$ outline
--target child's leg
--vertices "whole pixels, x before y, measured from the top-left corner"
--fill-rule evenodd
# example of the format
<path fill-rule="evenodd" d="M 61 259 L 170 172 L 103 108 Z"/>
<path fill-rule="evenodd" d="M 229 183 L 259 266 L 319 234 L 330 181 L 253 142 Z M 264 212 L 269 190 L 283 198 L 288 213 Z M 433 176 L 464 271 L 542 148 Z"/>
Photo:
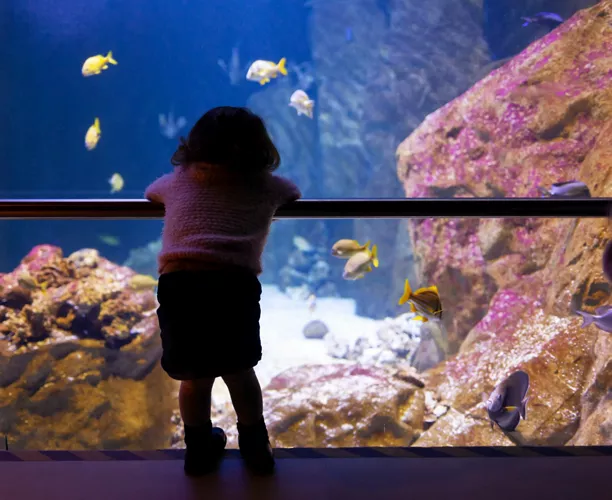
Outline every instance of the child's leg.
<path fill-rule="evenodd" d="M 186 451 L 185 458 L 185 472 L 190 475 L 198 476 L 214 470 L 223 454 L 227 438 L 221 428 L 213 428 L 210 417 L 211 413 L 211 394 L 214 378 L 206 378 L 196 380 L 182 381 L 179 392 L 179 403 L 181 415 L 184 423 Z"/>
<path fill-rule="evenodd" d="M 190 380 L 182 381 L 180 386 L 179 395 L 179 404 L 181 416 L 183 421 L 186 425 L 194 427 L 204 425 L 210 422 L 211 414 L 211 393 L 215 378 L 206 378 L 204 379 Z"/>
<path fill-rule="evenodd" d="M 260 385 L 253 369 L 251 369 L 235 374 L 223 376 L 223 379 L 229 390 L 231 397 L 232 403 L 237 414 L 239 423 L 248 426 L 257 424 L 262 419 L 263 409 L 262 394 Z"/>
<path fill-rule="evenodd" d="M 275 464 L 272 449 L 270 445 L 267 431 L 263 416 L 262 392 L 257 378 L 253 369 L 222 377 L 229 389 L 233 405 L 238 417 L 239 446 L 241 454 L 247 465 L 255 472 L 261 474 L 267 474 L 272 472 Z"/>

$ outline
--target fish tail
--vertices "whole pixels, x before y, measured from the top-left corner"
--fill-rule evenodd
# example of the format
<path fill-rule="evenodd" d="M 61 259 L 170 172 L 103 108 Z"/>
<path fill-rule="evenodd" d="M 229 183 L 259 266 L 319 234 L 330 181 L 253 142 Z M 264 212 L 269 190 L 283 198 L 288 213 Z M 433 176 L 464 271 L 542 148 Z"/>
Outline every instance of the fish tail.
<path fill-rule="evenodd" d="M 106 60 L 111 64 L 116 65 L 118 64 L 116 60 L 113 58 L 112 51 L 109 51 L 106 57 Z"/>
<path fill-rule="evenodd" d="M 544 196 L 548 196 L 550 195 L 550 191 L 541 186 L 538 186 L 537 188 L 540 194 L 541 194 Z"/>
<path fill-rule="evenodd" d="M 583 322 L 582 327 L 584 328 L 592 324 L 594 320 L 594 316 L 590 314 L 583 311 L 576 311 L 576 313 L 583 317 Z"/>
<path fill-rule="evenodd" d="M 283 57 L 279 62 L 277 66 L 280 73 L 286 76 L 288 73 L 286 67 L 285 68 L 286 62 L 286 58 Z"/>
<path fill-rule="evenodd" d="M 519 407 L 519 413 L 522 419 L 525 420 L 526 418 L 526 405 L 529 398 L 525 398 L 521 403 Z"/>
<path fill-rule="evenodd" d="M 405 282 L 403 295 L 401 296 L 398 302 L 398 305 L 402 305 L 408 301 L 412 295 L 412 290 L 408 279 L 406 279 Z"/>
<path fill-rule="evenodd" d="M 378 268 L 379 266 L 379 262 L 377 254 L 377 245 L 373 245 L 372 250 L 372 262 L 375 268 Z"/>
<path fill-rule="evenodd" d="M 94 126 L 97 131 L 100 132 L 101 128 L 100 127 L 100 121 L 98 117 L 96 117 L 94 121 Z"/>

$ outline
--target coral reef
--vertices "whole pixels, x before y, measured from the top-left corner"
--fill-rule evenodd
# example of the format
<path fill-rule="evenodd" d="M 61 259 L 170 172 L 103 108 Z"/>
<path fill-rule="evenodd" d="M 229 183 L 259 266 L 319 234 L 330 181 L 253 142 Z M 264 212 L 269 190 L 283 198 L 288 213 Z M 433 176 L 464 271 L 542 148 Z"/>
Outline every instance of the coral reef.
<path fill-rule="evenodd" d="M 133 292 L 126 286 L 134 271 L 109 262 L 92 249 L 80 250 L 65 258 L 58 247 L 43 245 L 34 248 L 14 271 L 0 276 L 0 434 L 8 435 L 12 447 L 45 449 L 144 448 L 166 446 L 171 432 L 170 415 L 175 403 L 171 398 L 174 384 L 162 373 L 159 363 L 161 348 L 155 311 L 157 304 L 152 291 Z"/>
<path fill-rule="evenodd" d="M 509 437 L 492 433 L 484 421 L 474 417 L 482 393 L 516 369 L 526 370 L 532 378 L 529 418 L 519 426 L 524 441 L 534 444 L 611 444 L 610 411 L 612 351 L 609 335 L 593 326 L 582 329 L 580 319 L 572 313 L 577 307 L 590 310 L 609 301 L 611 287 L 602 274 L 601 256 L 610 232 L 607 220 L 528 219 L 518 220 L 421 220 L 408 223 L 422 281 L 436 284 L 442 295 L 452 352 L 461 352 L 426 375 L 426 384 L 436 398 L 452 408 L 417 441 L 417 446 L 510 443 Z M 608 86 L 612 68 L 608 54 L 612 48 L 612 1 L 608 0 L 579 13 L 453 101 L 431 115 L 398 149 L 398 173 L 408 197 L 429 196 L 442 191 L 455 196 L 539 196 L 537 186 L 575 178 L 586 183 L 594 196 L 612 196 L 610 135 L 612 131 L 612 87 Z"/>
<path fill-rule="evenodd" d="M 435 321 L 425 322 L 415 319 L 416 313 L 406 313 L 394 318 L 386 318 L 380 322 L 380 326 L 374 334 L 349 335 L 331 331 L 324 338 L 328 353 L 331 357 L 353 361 L 366 366 L 413 366 L 420 372 L 436 365 L 444 359 L 448 348 L 446 338 L 446 334 L 442 325 Z"/>
<path fill-rule="evenodd" d="M 329 263 L 329 251 L 324 247 L 312 247 L 308 252 L 296 247 L 288 256 L 287 263 L 280 270 L 278 276 L 278 283 L 280 290 L 293 297 L 304 299 L 313 294 L 319 297 L 332 297 L 338 295 L 336 286 L 332 279 L 331 267 Z"/>

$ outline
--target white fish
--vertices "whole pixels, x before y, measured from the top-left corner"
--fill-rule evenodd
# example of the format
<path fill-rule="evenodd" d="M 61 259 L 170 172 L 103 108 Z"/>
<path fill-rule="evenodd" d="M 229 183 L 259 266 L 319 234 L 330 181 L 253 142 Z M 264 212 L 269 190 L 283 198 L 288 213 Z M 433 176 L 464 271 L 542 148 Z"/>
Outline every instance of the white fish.
<path fill-rule="evenodd" d="M 291 95 L 290 99 L 289 106 L 294 107 L 297 111 L 299 116 L 303 114 L 312 119 L 313 117 L 313 110 L 315 101 L 310 99 L 308 95 L 302 90 L 297 90 Z"/>
<path fill-rule="evenodd" d="M 160 131 L 162 135 L 169 139 L 174 139 L 179 133 L 181 129 L 185 127 L 187 123 L 186 119 L 182 115 L 175 120 L 174 116 L 172 111 L 170 111 L 167 116 L 163 114 L 159 114 L 159 121 Z"/>
<path fill-rule="evenodd" d="M 293 243 L 296 248 L 300 251 L 304 253 L 308 253 L 314 251 L 314 249 L 310 242 L 303 237 L 298 235 L 293 237 Z"/>
<path fill-rule="evenodd" d="M 259 60 L 252 63 L 247 72 L 246 78 L 250 81 L 256 81 L 263 85 L 272 79 L 277 77 L 279 73 L 283 75 L 287 75 L 287 70 L 285 66 L 286 62 L 286 58 L 282 58 L 278 64 L 271 61 Z"/>

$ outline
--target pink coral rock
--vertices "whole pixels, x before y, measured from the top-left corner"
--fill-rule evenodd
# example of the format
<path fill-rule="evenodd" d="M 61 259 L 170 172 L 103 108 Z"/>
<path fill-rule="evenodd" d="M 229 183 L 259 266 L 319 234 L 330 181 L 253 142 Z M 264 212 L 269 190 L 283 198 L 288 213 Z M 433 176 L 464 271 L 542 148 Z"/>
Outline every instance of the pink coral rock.
<path fill-rule="evenodd" d="M 493 220 L 422 220 L 408 223 L 423 284 L 438 284 L 445 309 L 451 347 L 461 352 L 427 373 L 427 384 L 451 409 L 420 437 L 416 445 L 500 444 L 499 433 L 491 434 L 482 409 L 481 396 L 512 371 L 522 368 L 532 376 L 531 399 L 527 420 L 519 426 L 524 442 L 535 444 L 612 444 L 610 397 L 612 393 L 612 347 L 608 334 L 592 326 L 583 329 L 574 312 L 577 307 L 589 310 L 610 302 L 610 285 L 602 272 L 602 253 L 611 236 L 608 220 L 521 219 Z M 538 197 L 538 186 L 574 179 L 587 183 L 593 196 L 612 197 L 612 63 L 612 0 L 606 0 L 576 15 L 462 95 L 428 117 L 398 148 L 398 174 L 408 197 L 419 197 L 447 191 L 459 196 Z"/>

